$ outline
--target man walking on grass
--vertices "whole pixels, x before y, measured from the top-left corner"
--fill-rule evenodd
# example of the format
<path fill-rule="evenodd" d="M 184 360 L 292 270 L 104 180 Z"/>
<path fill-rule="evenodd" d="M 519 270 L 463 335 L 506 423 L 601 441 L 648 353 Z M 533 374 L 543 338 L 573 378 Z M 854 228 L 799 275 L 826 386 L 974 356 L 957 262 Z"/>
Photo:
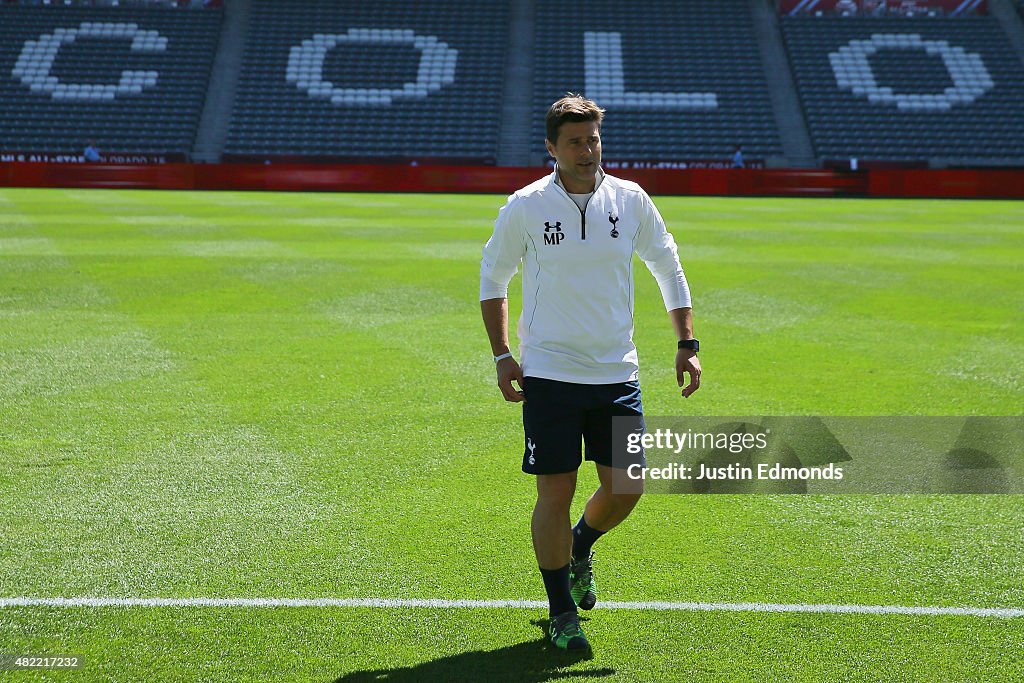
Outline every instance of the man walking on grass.
<path fill-rule="evenodd" d="M 633 252 L 639 255 L 656 279 L 679 342 L 675 358 L 676 375 L 685 398 L 698 389 L 701 371 L 693 332 L 690 295 L 673 239 L 651 199 L 637 184 L 605 174 L 601 168 L 601 127 L 604 111 L 588 98 L 570 94 L 551 105 L 546 117 L 546 149 L 556 162 L 554 173 L 513 193 L 499 213 L 493 234 L 482 251 L 480 296 L 482 313 L 496 366 L 498 387 L 507 402 L 522 402 L 525 446 L 522 469 L 536 478 L 537 498 L 531 525 L 533 545 L 549 601 L 551 643 L 571 651 L 590 648 L 579 624 L 577 608 L 592 609 L 597 601 L 591 548 L 597 539 L 623 521 L 637 504 L 641 493 L 613 493 L 612 478 L 630 463 L 612 462 L 612 418 L 631 418 L 634 429 L 644 427 L 637 355 L 633 340 Z M 519 324 L 521 365 L 509 348 L 507 287 L 521 262 L 523 266 L 523 309 Z M 574 528 L 569 515 L 582 456 L 595 462 L 600 483 Z"/>

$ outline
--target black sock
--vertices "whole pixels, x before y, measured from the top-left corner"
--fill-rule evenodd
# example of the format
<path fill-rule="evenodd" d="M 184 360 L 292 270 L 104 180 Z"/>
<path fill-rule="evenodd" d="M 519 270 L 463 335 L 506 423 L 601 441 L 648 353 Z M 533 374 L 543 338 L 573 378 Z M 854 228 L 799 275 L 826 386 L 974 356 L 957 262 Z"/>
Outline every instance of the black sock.
<path fill-rule="evenodd" d="M 561 568 L 552 570 L 540 568 L 549 602 L 549 615 L 554 616 L 569 611 L 576 611 L 576 606 L 570 593 L 569 574 L 569 564 Z"/>
<path fill-rule="evenodd" d="M 592 528 L 585 522 L 585 515 L 581 515 L 581 517 L 572 531 L 573 538 L 572 551 L 572 558 L 578 560 L 588 558 L 593 545 L 605 532 L 599 531 Z"/>

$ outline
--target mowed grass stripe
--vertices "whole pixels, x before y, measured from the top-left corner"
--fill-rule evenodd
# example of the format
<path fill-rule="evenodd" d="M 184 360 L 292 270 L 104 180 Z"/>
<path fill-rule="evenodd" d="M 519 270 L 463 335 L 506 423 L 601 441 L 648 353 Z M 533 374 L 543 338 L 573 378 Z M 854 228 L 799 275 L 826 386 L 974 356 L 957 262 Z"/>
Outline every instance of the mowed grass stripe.
<path fill-rule="evenodd" d="M 55 598 L 0 598 L 0 608 L 43 606 L 48 607 L 87 608 L 175 607 L 258 608 L 311 607 L 317 608 L 446 609 L 547 609 L 547 602 L 536 600 L 472 600 L 376 598 L 316 598 L 310 599 L 288 598 L 105 598 L 101 597 Z M 638 610 L 661 611 L 803 613 L 818 614 L 856 614 L 934 616 L 956 616 L 1010 618 L 1024 617 L 1024 609 L 1003 608 L 947 607 L 876 605 L 745 603 L 672 602 L 660 601 L 602 602 L 600 610 Z"/>
<path fill-rule="evenodd" d="M 1020 619 L 983 619 L 955 616 L 859 615 L 617 610 L 592 614 L 583 626 L 595 647 L 593 659 L 581 662 L 545 647 L 543 610 L 477 609 L 436 610 L 361 608 L 221 609 L 199 608 L 140 609 L 76 609 L 36 607 L 0 610 L 0 628 L 10 634 L 8 651 L 53 652 L 54 633 L 64 633 L 60 651 L 85 653 L 87 670 L 75 679 L 130 681 L 350 681 L 363 683 L 384 680 L 418 683 L 429 681 L 592 681 L 596 678 L 633 682 L 690 680 L 701 681 L 993 681 L 1013 680 L 1020 663 Z"/>

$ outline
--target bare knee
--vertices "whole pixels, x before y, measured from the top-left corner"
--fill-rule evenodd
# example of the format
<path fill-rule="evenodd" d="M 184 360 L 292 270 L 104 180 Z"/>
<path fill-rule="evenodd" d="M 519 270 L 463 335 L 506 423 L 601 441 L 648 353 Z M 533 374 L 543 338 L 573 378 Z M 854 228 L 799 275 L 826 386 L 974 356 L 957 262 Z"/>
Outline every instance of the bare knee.
<path fill-rule="evenodd" d="M 630 476 L 628 470 L 620 468 L 615 468 L 599 465 L 597 467 L 601 488 L 605 492 L 616 507 L 631 509 L 636 505 L 644 492 L 644 480 L 640 478 L 634 478 Z"/>
<path fill-rule="evenodd" d="M 563 511 L 568 514 L 576 487 L 576 472 L 571 472 L 551 475 L 537 475 L 537 507 L 553 511 Z"/>

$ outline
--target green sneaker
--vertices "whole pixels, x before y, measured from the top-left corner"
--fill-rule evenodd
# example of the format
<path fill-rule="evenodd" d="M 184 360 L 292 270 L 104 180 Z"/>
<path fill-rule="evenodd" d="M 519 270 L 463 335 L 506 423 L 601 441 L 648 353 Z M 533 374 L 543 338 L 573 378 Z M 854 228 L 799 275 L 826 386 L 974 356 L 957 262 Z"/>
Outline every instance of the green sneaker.
<path fill-rule="evenodd" d="M 595 606 L 597 598 L 596 593 L 596 583 L 593 573 L 593 551 L 588 558 L 584 560 L 570 559 L 570 590 L 572 598 L 581 609 L 590 610 Z"/>
<path fill-rule="evenodd" d="M 565 650 L 585 650 L 591 647 L 580 627 L 578 614 L 574 611 L 570 611 L 551 617 L 549 625 L 549 633 L 552 644 L 556 647 Z"/>

